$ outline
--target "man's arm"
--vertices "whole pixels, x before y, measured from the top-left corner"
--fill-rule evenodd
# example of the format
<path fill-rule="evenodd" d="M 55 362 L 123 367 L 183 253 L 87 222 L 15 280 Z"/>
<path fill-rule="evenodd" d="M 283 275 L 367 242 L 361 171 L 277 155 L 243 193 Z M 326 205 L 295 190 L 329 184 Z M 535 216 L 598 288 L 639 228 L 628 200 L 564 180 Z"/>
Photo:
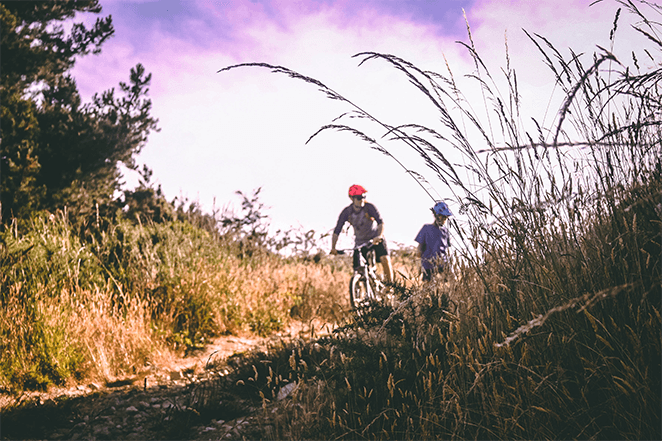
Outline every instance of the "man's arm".
<path fill-rule="evenodd" d="M 348 219 L 348 209 L 350 208 L 345 208 L 340 214 L 335 228 L 334 229 L 332 237 L 331 248 L 330 255 L 337 255 L 336 245 L 340 234 L 344 225 Z"/>
<path fill-rule="evenodd" d="M 331 249 L 330 253 L 331 255 L 335 255 L 338 253 L 336 249 L 336 245 L 339 237 L 339 235 L 335 233 L 333 233 L 332 236 L 331 245 Z"/>
<path fill-rule="evenodd" d="M 370 203 L 366 203 L 366 209 L 368 214 L 378 223 L 377 228 L 377 236 L 370 241 L 374 244 L 377 244 L 383 240 L 384 228 L 384 222 L 380 215 L 379 211 L 374 204 Z"/>
<path fill-rule="evenodd" d="M 374 204 L 370 203 L 366 203 L 366 209 L 369 216 L 373 218 L 378 224 L 383 224 L 384 222 L 378 210 Z"/>
<path fill-rule="evenodd" d="M 383 221 L 381 224 L 378 224 L 377 229 L 377 236 L 370 241 L 374 244 L 376 244 L 380 243 L 383 239 L 384 225 Z"/>

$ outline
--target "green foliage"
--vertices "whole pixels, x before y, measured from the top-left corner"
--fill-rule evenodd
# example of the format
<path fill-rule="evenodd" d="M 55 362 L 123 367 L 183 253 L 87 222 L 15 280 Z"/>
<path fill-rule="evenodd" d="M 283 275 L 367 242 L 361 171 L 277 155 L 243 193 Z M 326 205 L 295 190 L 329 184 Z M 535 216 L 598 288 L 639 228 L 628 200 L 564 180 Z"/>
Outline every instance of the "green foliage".
<path fill-rule="evenodd" d="M 16 222 L 11 228 L 0 233 L 3 272 L 0 278 L 0 290 L 4 297 L 10 293 L 12 287 L 19 287 L 21 296 L 27 299 L 44 289 L 55 296 L 63 290 L 90 289 L 95 285 L 102 286 L 105 280 L 97 257 L 88 249 L 82 245 L 80 239 L 73 234 L 64 214 L 52 215 L 45 213 L 36 215 L 31 219 L 29 227 L 24 233 L 20 231 Z"/>
<path fill-rule="evenodd" d="M 219 249 L 210 239 L 208 234 L 184 223 L 174 221 L 166 224 L 137 225 L 122 219 L 107 230 L 102 230 L 88 243 L 82 243 L 63 212 L 55 216 L 46 214 L 34 217 L 24 231 L 20 231 L 17 223 L 0 234 L 0 294 L 0 307 L 4 315 L 11 314 L 11 321 L 3 320 L 0 325 L 2 363 L 0 369 L 0 379 L 4 384 L 20 388 L 42 388 L 51 383 L 62 383 L 87 372 L 93 359 L 90 351 L 75 331 L 83 318 L 93 318 L 98 306 L 92 296 L 101 290 L 110 297 L 111 305 L 106 313 L 120 318 L 132 314 L 136 298 L 143 300 L 152 314 L 153 328 L 165 331 L 165 341 L 185 347 L 195 346 L 217 331 L 210 296 L 194 279 L 192 284 L 183 276 L 195 268 L 200 259 L 208 259 L 211 264 L 217 264 Z M 158 296 L 170 287 L 172 296 Z"/>
<path fill-rule="evenodd" d="M 104 278 L 97 259 L 72 233 L 64 218 L 37 214 L 30 222 L 30 227 L 25 235 L 19 234 L 17 223 L 12 224 L 12 228 L 0 233 L 0 306 L 3 312 L 3 319 L 0 323 L 0 352 L 2 359 L 0 366 L 0 378 L 10 385 L 25 386 L 29 388 L 42 388 L 53 382 L 60 384 L 85 372 L 87 363 L 81 343 L 73 340 L 70 334 L 70 305 L 61 301 L 60 295 L 91 288 L 95 285 L 103 285 Z"/>
<path fill-rule="evenodd" d="M 0 108 L 0 115 L 3 146 L 14 146 L 12 149 L 3 147 L 3 155 L 0 182 L 2 187 L 1 202 L 5 205 L 13 205 L 16 216 L 22 218 L 28 217 L 38 206 L 40 199 L 45 195 L 45 188 L 36 186 L 36 177 L 40 169 L 40 165 L 35 153 L 38 133 L 35 105 L 32 101 L 23 99 L 18 93 L 4 95 L 4 88 Z M 13 202 L 9 202 L 9 195 L 12 195 Z"/>
<path fill-rule="evenodd" d="M 95 0 L 82 2 L 43 2 L 37 1 L 3 2 L 0 6 L 2 13 L 2 46 L 3 50 L 2 67 L 3 86 L 22 93 L 30 85 L 43 81 L 48 83 L 56 79 L 73 66 L 77 57 L 91 52 L 98 53 L 103 42 L 114 33 L 111 18 L 98 19 L 92 29 L 87 29 L 83 24 L 75 24 L 67 37 L 61 24 L 62 20 L 73 18 L 77 12 L 99 13 L 102 7 Z"/>
<path fill-rule="evenodd" d="M 293 257 L 286 260 L 252 243 L 254 253 L 237 256 L 236 239 L 211 228 L 214 217 L 203 213 L 194 204 L 187 213 L 171 204 L 149 186 L 149 170 L 145 168 L 142 186 L 125 196 L 125 211 L 118 210 L 109 217 L 97 212 L 88 224 L 73 223 L 65 211 L 35 213 L 28 222 L 14 222 L 0 233 L 0 372 L 0 387 L 16 391 L 26 388 L 43 388 L 93 374 L 111 376 L 145 361 L 153 351 L 164 346 L 183 351 L 202 346 L 217 334 L 250 332 L 263 336 L 284 329 L 294 304 L 307 305 L 307 318 L 316 313 L 310 305 L 335 314 L 329 300 L 338 299 L 336 292 L 327 287 L 332 281 L 312 279 L 317 271 L 324 275 L 323 267 L 305 270 Z M 235 217 L 237 224 L 262 229 L 254 220 L 266 219 L 254 209 L 250 223 Z"/>
<path fill-rule="evenodd" d="M 233 244 L 238 248 L 237 253 L 240 258 L 253 256 L 255 254 L 263 254 L 268 251 L 268 229 L 267 216 L 264 212 L 265 208 L 263 203 L 259 201 L 259 195 L 261 188 L 255 189 L 252 196 L 246 195 L 240 191 L 236 192 L 242 198 L 241 209 L 239 216 L 231 212 L 223 214 L 219 222 L 222 234 L 229 244 Z"/>
<path fill-rule="evenodd" d="M 175 219 L 175 210 L 172 204 L 168 202 L 162 192 L 160 185 L 155 189 L 150 183 L 152 172 L 147 166 L 143 165 L 143 169 L 142 174 L 143 178 L 135 190 L 124 190 L 124 198 L 125 216 L 129 219 L 136 219 L 139 217 L 144 220 L 148 220 L 157 223 L 161 223 Z"/>
<path fill-rule="evenodd" d="M 151 77 L 140 64 L 131 70 L 129 83 L 119 83 L 122 96 L 117 97 L 112 89 L 94 97 L 91 104 L 82 105 L 75 81 L 67 72 L 79 57 L 91 52 L 99 52 L 101 44 L 114 33 L 111 18 L 98 19 L 91 29 L 76 23 L 66 36 L 61 22 L 80 13 L 99 13 L 101 8 L 97 1 L 81 2 L 57 2 L 23 1 L 19 2 L 3 2 L 0 6 L 2 21 L 2 74 L 0 79 L 3 155 L 1 166 L 2 204 L 2 222 L 7 225 L 13 217 L 26 221 L 35 210 L 54 210 L 67 206 L 70 214 L 83 219 L 91 217 L 96 204 L 106 206 L 112 202 L 112 195 L 120 186 L 119 162 L 134 168 L 133 155 L 139 152 L 149 133 L 157 128 L 157 121 L 150 116 L 151 101 L 146 98 Z"/>
<path fill-rule="evenodd" d="M 3 326 L 1 330 L 2 344 L 0 344 L 0 352 L 3 356 L 0 366 L 1 379 L 3 384 L 22 389 L 44 389 L 49 385 L 54 383 L 60 385 L 72 378 L 78 378 L 86 372 L 85 352 L 81 345 L 71 341 L 70 337 L 66 334 L 67 327 L 66 323 L 55 326 L 48 325 L 41 312 L 34 311 L 29 313 L 24 317 L 16 317 L 12 319 L 30 325 L 30 330 L 24 330 L 23 336 L 7 333 L 7 327 Z M 18 339 L 22 342 L 11 341 Z"/>

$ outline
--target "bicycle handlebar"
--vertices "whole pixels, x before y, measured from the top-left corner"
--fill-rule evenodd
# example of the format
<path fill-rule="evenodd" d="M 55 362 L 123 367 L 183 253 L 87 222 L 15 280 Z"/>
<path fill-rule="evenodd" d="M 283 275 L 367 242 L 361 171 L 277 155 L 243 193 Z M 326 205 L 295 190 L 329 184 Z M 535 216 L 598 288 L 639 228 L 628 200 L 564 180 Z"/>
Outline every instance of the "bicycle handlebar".
<path fill-rule="evenodd" d="M 336 249 L 337 254 L 342 255 L 351 250 L 359 250 L 365 247 L 371 248 L 377 245 L 372 243 L 372 240 L 368 240 L 368 241 L 352 248 L 353 249 Z"/>

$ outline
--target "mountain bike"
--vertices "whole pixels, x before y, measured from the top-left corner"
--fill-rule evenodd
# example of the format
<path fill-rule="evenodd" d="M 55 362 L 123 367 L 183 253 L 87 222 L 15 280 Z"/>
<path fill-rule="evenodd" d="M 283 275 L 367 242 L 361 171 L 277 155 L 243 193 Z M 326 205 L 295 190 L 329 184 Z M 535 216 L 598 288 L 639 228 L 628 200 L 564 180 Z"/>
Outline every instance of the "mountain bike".
<path fill-rule="evenodd" d="M 350 302 L 353 310 L 372 301 L 380 301 L 383 295 L 385 286 L 381 276 L 376 271 L 376 257 L 374 249 L 375 245 L 369 241 L 365 243 L 348 250 L 353 250 L 359 255 L 359 265 L 355 269 L 349 284 Z M 338 250 L 338 254 L 345 254 L 346 250 Z M 360 252 L 363 248 L 367 248 L 365 255 Z"/>

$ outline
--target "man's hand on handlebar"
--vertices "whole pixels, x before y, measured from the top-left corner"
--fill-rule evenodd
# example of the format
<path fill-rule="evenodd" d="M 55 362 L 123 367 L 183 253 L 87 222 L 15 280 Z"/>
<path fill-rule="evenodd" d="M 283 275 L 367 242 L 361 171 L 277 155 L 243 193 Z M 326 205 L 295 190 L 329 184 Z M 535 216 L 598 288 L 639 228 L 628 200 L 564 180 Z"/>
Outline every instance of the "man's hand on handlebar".
<path fill-rule="evenodd" d="M 383 241 L 383 237 L 379 236 L 370 240 L 370 243 L 374 245 L 376 245 L 382 242 Z"/>
<path fill-rule="evenodd" d="M 371 239 L 364 243 L 360 245 L 355 247 L 355 249 L 362 249 L 362 248 L 376 245 L 382 242 L 384 238 L 380 236 Z M 334 247 L 332 247 L 329 253 L 329 254 L 334 256 L 337 255 L 342 255 L 346 254 L 346 250 L 342 249 L 343 250 L 338 250 Z"/>

